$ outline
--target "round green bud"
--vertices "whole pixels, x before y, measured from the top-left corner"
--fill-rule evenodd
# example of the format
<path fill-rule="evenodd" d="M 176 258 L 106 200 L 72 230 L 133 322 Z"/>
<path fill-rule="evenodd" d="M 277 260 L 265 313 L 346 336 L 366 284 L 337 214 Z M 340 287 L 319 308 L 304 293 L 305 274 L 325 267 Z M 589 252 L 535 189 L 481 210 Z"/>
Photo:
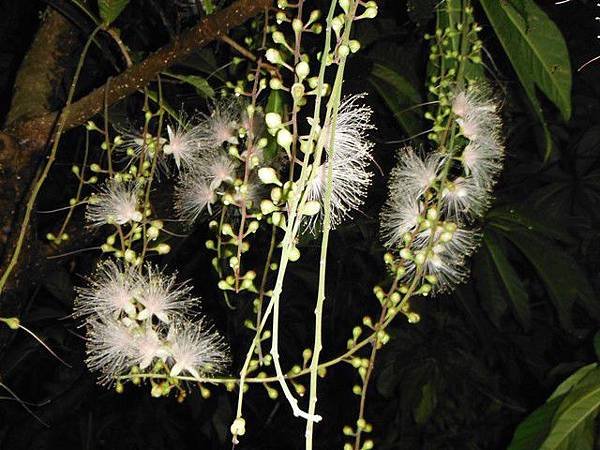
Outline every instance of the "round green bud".
<path fill-rule="evenodd" d="M 279 31 L 275 31 L 272 35 L 273 42 L 277 43 L 278 44 L 284 44 L 287 42 L 283 33 Z"/>
<path fill-rule="evenodd" d="M 287 129 L 283 128 L 278 131 L 277 136 L 277 142 L 280 146 L 289 151 L 289 149 L 293 141 L 293 136 Z"/>
<path fill-rule="evenodd" d="M 267 50 L 265 55 L 268 61 L 273 64 L 281 64 L 283 61 L 281 57 L 280 52 L 275 49 L 271 48 Z"/>
<path fill-rule="evenodd" d="M 301 33 L 303 28 L 303 24 L 301 20 L 297 18 L 296 18 L 292 20 L 292 29 L 293 29 L 295 33 Z"/>
<path fill-rule="evenodd" d="M 338 55 L 344 58 L 348 56 L 350 52 L 350 48 L 347 45 L 343 44 L 339 46 L 338 51 Z"/>
<path fill-rule="evenodd" d="M 282 123 L 282 119 L 280 114 L 275 112 L 270 112 L 265 115 L 265 122 L 268 128 L 272 129 L 276 129 L 280 127 Z"/>
<path fill-rule="evenodd" d="M 302 61 L 297 64 L 295 71 L 301 81 L 302 80 L 304 79 L 309 75 L 310 71 L 310 67 L 308 63 L 304 61 Z"/>
<path fill-rule="evenodd" d="M 169 245 L 165 243 L 161 243 L 155 248 L 158 254 L 163 255 L 167 254 L 169 253 L 171 249 Z"/>

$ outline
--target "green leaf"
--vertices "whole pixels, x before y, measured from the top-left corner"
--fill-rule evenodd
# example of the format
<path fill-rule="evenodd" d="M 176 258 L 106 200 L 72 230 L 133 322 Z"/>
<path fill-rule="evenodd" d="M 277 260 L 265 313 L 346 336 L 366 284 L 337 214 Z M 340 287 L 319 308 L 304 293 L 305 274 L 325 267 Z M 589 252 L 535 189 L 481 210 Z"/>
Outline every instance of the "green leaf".
<path fill-rule="evenodd" d="M 100 15 L 104 24 L 108 25 L 115 21 L 125 8 L 128 4 L 130 0 L 98 0 L 98 7 Z"/>
<path fill-rule="evenodd" d="M 583 443 L 590 443 L 586 435 L 589 422 L 595 418 L 600 407 L 600 368 L 595 367 L 575 386 L 571 390 L 568 395 L 564 398 L 555 414 L 552 427 L 547 437 L 540 447 L 541 450 L 573 449 L 584 450 L 593 448 Z"/>
<path fill-rule="evenodd" d="M 503 291 L 500 278 L 489 250 L 485 244 L 480 251 L 474 256 L 473 271 L 473 280 L 475 281 L 481 306 L 497 329 L 501 327 L 501 319 L 506 313 L 508 308 L 506 296 Z"/>
<path fill-rule="evenodd" d="M 524 329 L 528 330 L 531 324 L 531 314 L 528 295 L 526 290 L 521 280 L 509 262 L 504 252 L 499 238 L 493 229 L 489 228 L 484 235 L 484 242 L 492 258 L 505 290 L 508 294 L 515 316 Z"/>
<path fill-rule="evenodd" d="M 597 367 L 597 363 L 593 363 L 588 365 L 587 365 L 580 368 L 574 373 L 561 383 L 555 390 L 549 398 L 548 401 L 552 400 L 556 398 L 561 397 L 566 394 L 593 370 Z"/>
<path fill-rule="evenodd" d="M 543 282 L 550 298 L 556 309 L 562 326 L 567 329 L 572 328 L 571 318 L 572 308 L 575 301 L 579 301 L 582 306 L 597 320 L 600 315 L 600 311 L 597 298 L 587 278 L 574 259 L 551 241 L 542 237 L 538 234 L 521 228 L 507 229 L 491 224 L 499 232 L 514 244 L 530 262 Z"/>
<path fill-rule="evenodd" d="M 430 381 L 421 387 L 421 398 L 413 412 L 414 418 L 417 424 L 421 425 L 427 422 L 433 413 L 437 404 L 437 395 L 435 386 Z"/>
<path fill-rule="evenodd" d="M 566 228 L 564 223 L 553 221 L 548 221 L 546 216 L 538 215 L 530 208 L 529 210 L 513 205 L 507 205 L 494 208 L 487 213 L 486 220 L 493 223 L 498 226 L 505 225 L 510 229 L 519 228 L 524 228 L 532 232 L 534 232 L 567 244 L 571 244 L 575 245 L 577 243 L 574 239 L 565 229 Z"/>
<path fill-rule="evenodd" d="M 552 420 L 564 397 L 559 397 L 546 403 L 537 409 L 522 422 L 518 426 L 511 442 L 506 450 L 533 450 L 538 449 L 550 431 Z"/>
<path fill-rule="evenodd" d="M 213 89 L 208 82 L 206 78 L 200 76 L 192 75 L 181 75 L 169 72 L 164 73 L 171 77 L 189 84 L 195 88 L 197 93 L 201 96 L 207 98 L 213 98 L 215 94 Z"/>
<path fill-rule="evenodd" d="M 419 93 L 406 78 L 395 71 L 379 63 L 374 63 L 372 69 L 369 81 L 387 105 L 394 115 L 394 117 L 409 136 L 413 136 L 417 134 L 421 131 L 420 120 L 420 116 L 417 109 L 409 109 L 423 102 Z"/>
<path fill-rule="evenodd" d="M 531 0 L 520 0 L 517 8 L 507 1 L 491 0 L 481 0 L 481 4 L 503 47 L 543 127 L 546 138 L 546 160 L 550 155 L 552 144 L 550 136 L 536 92 L 536 86 L 559 108 L 565 120 L 571 117 L 571 92 L 572 76 L 568 50 L 561 32 L 552 20 Z"/>

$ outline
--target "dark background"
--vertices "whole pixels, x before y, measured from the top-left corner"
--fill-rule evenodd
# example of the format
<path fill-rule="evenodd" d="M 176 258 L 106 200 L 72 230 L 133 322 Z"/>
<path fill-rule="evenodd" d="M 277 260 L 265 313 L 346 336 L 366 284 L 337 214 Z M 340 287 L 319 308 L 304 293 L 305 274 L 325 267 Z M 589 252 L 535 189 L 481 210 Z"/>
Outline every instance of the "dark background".
<path fill-rule="evenodd" d="M 460 288 L 458 294 L 420 301 L 416 306 L 423 320 L 412 326 L 399 317 L 391 327 L 392 342 L 380 353 L 367 404 L 367 420 L 373 424 L 372 436 L 378 449 L 501 449 L 507 446 L 518 423 L 545 400 L 557 385 L 578 367 L 596 360 L 592 340 L 599 324 L 578 302 L 571 306 L 569 320 L 559 316 L 544 281 L 525 254 L 507 244 L 504 249 L 527 291 L 531 317 L 530 327 L 523 327 L 502 299 L 506 292 L 491 292 L 486 281 L 491 275 L 481 253 L 473 259 L 473 280 Z M 210 399 L 203 399 L 195 388 L 181 405 L 172 398 L 151 399 L 148 387 L 127 385 L 123 394 L 98 386 L 84 364 L 85 351 L 81 328 L 71 317 L 74 289 L 97 262 L 97 250 L 50 260 L 33 295 L 23 301 L 20 319 L 73 366 L 62 366 L 23 332 L 13 333 L 0 347 L 0 380 L 26 402 L 47 428 L 7 395 L 0 400 L 0 450 L 41 449 L 230 449 L 228 429 L 234 414 L 237 395 L 212 386 Z M 557 147 L 550 164 L 542 165 L 542 144 L 535 118 L 528 111 L 527 100 L 506 57 L 480 11 L 475 12 L 483 27 L 482 38 L 491 58 L 486 61 L 502 89 L 507 143 L 507 165 L 496 193 L 496 207 L 525 211 L 553 230 L 542 237 L 566 259 L 546 260 L 550 272 L 566 264 L 598 292 L 600 265 L 600 63 L 573 74 L 573 118 L 565 124 L 550 103 L 543 106 Z M 424 93 L 428 46 L 422 35 L 433 30 L 433 0 L 385 1 L 376 20 L 358 26 L 357 34 L 365 49 L 349 62 L 345 92 L 369 92 L 368 102 L 375 108 L 375 158 L 381 168 L 362 213 L 332 234 L 324 325 L 325 347 L 323 360 L 342 353 L 352 329 L 365 314 L 378 312 L 372 286 L 384 280 L 383 250 L 377 236 L 378 213 L 386 195 L 386 175 L 394 164 L 395 141 L 407 138 L 380 96 L 369 85 L 370 66 L 380 60 L 394 68 Z M 172 239 L 173 252 L 158 262 L 178 270 L 182 279 L 190 278 L 203 302 L 203 310 L 227 337 L 235 357 L 230 373 L 236 374 L 252 334 L 240 324 L 251 314 L 250 299 L 242 299 L 232 314 L 222 300 L 204 243 L 210 235 L 203 223 L 186 238 Z M 312 311 L 316 297 L 318 241 L 305 241 L 301 261 L 292 265 L 284 291 L 281 341 L 285 368 L 300 362 L 302 349 L 312 346 Z M 269 400 L 262 386 L 252 387 L 245 402 L 247 430 L 239 449 L 303 449 L 304 422 L 293 417 L 285 399 Z M 8 109 L 14 77 L 34 35 L 47 2 L 6 0 L 0 2 L 0 122 Z M 165 44 L 171 34 L 197 20 L 174 2 L 133 0 L 117 23 L 134 54 L 142 55 Z M 339 449 L 343 444 L 342 426 L 355 424 L 359 398 L 350 392 L 359 377 L 348 364 L 331 369 L 320 384 L 318 410 L 325 420 L 316 426 L 318 449 Z M 592 2 L 576 1 L 558 8 L 548 1 L 538 2 L 557 23 L 568 43 L 573 69 L 600 54 L 599 28 L 593 18 L 600 10 Z M 72 162 L 81 160 L 82 132 L 76 129 L 65 136 L 56 165 L 43 190 L 37 209 L 46 210 L 66 205 L 77 185 L 69 175 Z M 111 42 L 101 42 L 102 52 L 95 47 L 85 65 L 78 92 L 85 93 L 115 72 L 106 55 L 116 54 Z M 207 103 L 188 87 L 176 85 L 165 88 L 172 105 L 184 102 L 187 108 L 205 108 Z M 140 120 L 140 97 L 134 96 L 111 109 L 115 124 Z M 218 68 L 234 55 L 224 44 L 212 44 L 198 56 Z M 62 9 L 80 27 L 82 45 L 91 26 L 66 2 L 48 2 Z M 38 214 L 37 227 L 40 238 L 57 227 L 65 216 Z M 86 233 L 74 244 L 77 249 L 97 245 L 103 237 Z M 66 85 L 56 91 L 56 105 L 64 103 Z M 240 72 L 231 67 L 221 74 L 234 79 Z M 170 194 L 168 185 L 155 198 L 159 203 Z M 570 290 L 569 278 L 561 278 L 561 289 Z M 216 89 L 224 83 L 215 77 L 209 80 Z M 233 36 L 243 37 L 247 29 L 237 29 Z M 65 63 L 74 67 L 77 55 Z M 78 212 L 73 223 L 83 223 Z M 266 244 L 258 238 L 256 249 Z"/>

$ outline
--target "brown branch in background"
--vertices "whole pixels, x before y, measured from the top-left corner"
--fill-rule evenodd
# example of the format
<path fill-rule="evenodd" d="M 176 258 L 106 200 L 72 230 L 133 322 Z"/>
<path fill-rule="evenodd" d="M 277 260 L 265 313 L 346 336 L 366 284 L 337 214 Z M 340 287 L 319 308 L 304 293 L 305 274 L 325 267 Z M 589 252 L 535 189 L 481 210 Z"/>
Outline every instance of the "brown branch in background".
<path fill-rule="evenodd" d="M 134 65 L 113 78 L 107 96 L 108 103 L 112 104 L 143 88 L 159 74 L 166 69 L 210 42 L 223 36 L 232 28 L 240 25 L 266 8 L 271 4 L 273 0 L 239 0 L 231 6 L 203 19 L 195 26 L 185 32 L 171 43 L 157 51 L 141 62 Z M 27 137 L 32 148 L 38 150 L 48 142 L 59 112 L 53 112 L 26 122 L 19 124 L 11 131 L 19 137 Z M 102 86 L 72 104 L 69 120 L 64 129 L 69 129 L 83 124 L 93 116 L 102 110 L 104 99 L 104 87 Z"/>
<path fill-rule="evenodd" d="M 58 86 L 64 80 L 66 69 L 74 51 L 73 44 L 79 44 L 70 24 L 55 11 L 50 11 L 45 21 L 40 28 L 17 76 L 7 128 L 0 132 L 0 208 L 0 275 L 14 252 L 24 204 L 38 166 L 52 139 L 57 120 L 62 111 L 49 112 L 49 106 Z M 142 89 L 160 73 L 209 43 L 228 33 L 231 28 L 238 26 L 270 6 L 273 0 L 239 0 L 229 7 L 201 20 L 198 24 L 177 37 L 169 44 L 150 55 L 143 61 L 128 68 L 105 84 L 71 104 L 68 119 L 64 126 L 64 131 L 83 124 L 102 110 L 105 104 L 111 105 Z M 26 257 L 19 258 L 19 264 L 15 271 L 16 278 L 10 282 L 12 290 L 36 283 L 30 278 L 32 272 L 24 269 L 31 266 L 31 262 L 40 263 L 38 244 L 33 233 L 28 232 L 24 250 Z"/>

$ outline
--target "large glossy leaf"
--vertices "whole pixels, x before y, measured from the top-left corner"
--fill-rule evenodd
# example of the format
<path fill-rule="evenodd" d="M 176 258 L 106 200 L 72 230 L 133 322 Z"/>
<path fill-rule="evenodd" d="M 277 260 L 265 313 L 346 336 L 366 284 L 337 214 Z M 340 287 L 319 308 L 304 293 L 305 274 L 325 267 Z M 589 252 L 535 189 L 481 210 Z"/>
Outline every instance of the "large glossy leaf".
<path fill-rule="evenodd" d="M 563 399 L 562 396 L 546 403 L 529 415 L 524 421 L 520 423 L 516 430 L 512 440 L 507 450 L 536 450 L 542 444 L 549 433 L 554 415 L 558 409 Z"/>
<path fill-rule="evenodd" d="M 541 234 L 546 237 L 568 244 L 576 244 L 575 239 L 566 230 L 565 223 L 556 220 L 552 221 L 547 220 L 547 216 L 514 205 L 506 205 L 493 208 L 486 216 L 486 221 L 494 223 L 497 227 L 506 224 L 511 230 L 516 226 L 521 227 L 537 234 Z"/>
<path fill-rule="evenodd" d="M 100 16 L 105 24 L 109 24 L 116 20 L 128 4 L 130 0 L 98 0 L 98 7 Z"/>
<path fill-rule="evenodd" d="M 546 148 L 546 159 L 549 155 L 552 147 L 548 129 L 545 123 L 540 103 L 536 95 L 536 88 L 540 89 L 560 110 L 565 120 L 571 117 L 571 85 L 572 81 L 570 61 L 567 47 L 561 32 L 550 18 L 531 0 L 520 0 L 517 9 L 512 2 L 495 0 L 481 0 L 481 4 L 503 47 L 544 128 L 547 143 Z"/>
<path fill-rule="evenodd" d="M 394 115 L 394 117 L 409 136 L 417 135 L 421 131 L 420 126 L 420 115 L 417 113 L 418 109 L 411 109 L 422 102 L 420 94 L 411 84 L 407 79 L 395 71 L 379 63 L 374 63 L 369 81 L 385 102 Z"/>
<path fill-rule="evenodd" d="M 590 372 L 598 367 L 597 363 L 593 363 L 587 365 L 580 368 L 560 384 L 549 398 L 548 401 L 550 401 L 556 398 L 561 397 L 566 394 L 576 385 L 586 377 Z"/>
<path fill-rule="evenodd" d="M 598 365 L 594 363 L 589 365 L 582 367 L 560 384 L 544 404 L 530 415 L 518 426 L 508 450 L 534 450 L 543 448 L 554 449 L 584 450 L 590 448 L 589 442 L 593 442 L 589 435 L 594 433 L 590 429 L 593 424 L 593 419 L 596 413 L 580 409 L 584 417 L 576 417 L 575 411 L 585 403 L 583 392 L 592 392 L 595 384 L 598 388 Z M 556 425 L 561 422 L 560 432 L 556 431 Z"/>
<path fill-rule="evenodd" d="M 506 294 L 502 287 L 500 278 L 489 250 L 486 245 L 483 245 L 480 251 L 475 255 L 473 263 L 473 278 L 476 284 L 479 295 L 481 306 L 492 322 L 497 328 L 501 328 L 501 320 L 508 310 L 508 306 L 506 298 Z"/>
<path fill-rule="evenodd" d="M 551 429 L 547 437 L 540 447 L 541 450 L 552 450 L 573 449 L 582 450 L 591 449 L 588 426 L 596 416 L 600 407 L 600 368 L 596 367 L 585 376 L 578 384 L 573 387 L 569 393 L 562 401 L 555 415 Z"/>
<path fill-rule="evenodd" d="M 531 322 L 531 314 L 528 295 L 526 290 L 521 280 L 507 258 L 502 248 L 500 239 L 491 228 L 485 231 L 484 242 L 490 254 L 502 284 L 510 300 L 514 314 L 525 330 L 529 329 Z"/>
<path fill-rule="evenodd" d="M 553 242 L 534 230 L 530 230 L 519 225 L 507 223 L 491 223 L 490 225 L 515 245 L 532 265 L 543 282 L 550 298 L 558 313 L 561 324 L 566 328 L 571 328 L 571 315 L 573 306 L 576 300 L 596 319 L 600 318 L 600 309 L 597 297 L 585 274 L 574 259 Z"/>

